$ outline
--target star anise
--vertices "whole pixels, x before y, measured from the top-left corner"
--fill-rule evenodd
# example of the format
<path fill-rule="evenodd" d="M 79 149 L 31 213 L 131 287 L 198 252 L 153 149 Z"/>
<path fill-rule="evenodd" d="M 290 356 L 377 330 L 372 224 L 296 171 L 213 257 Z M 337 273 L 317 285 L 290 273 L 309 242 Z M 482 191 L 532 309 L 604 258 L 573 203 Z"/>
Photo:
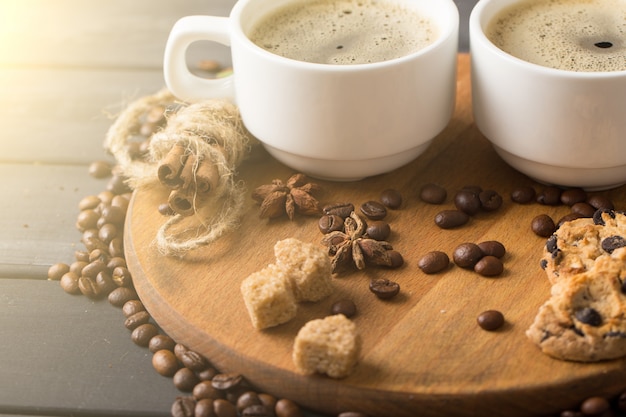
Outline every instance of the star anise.
<path fill-rule="evenodd" d="M 319 203 L 313 195 L 321 190 L 320 186 L 316 183 L 308 182 L 308 178 L 304 174 L 298 173 L 293 175 L 287 180 L 286 184 L 279 179 L 274 179 L 271 184 L 268 184 L 257 187 L 252 194 L 252 198 L 260 204 L 261 213 L 260 218 L 275 218 L 286 214 L 291 221 L 294 218 L 296 213 L 307 215 L 316 215 L 320 213 Z"/>
<path fill-rule="evenodd" d="M 378 265 L 393 266 L 393 261 L 388 252 L 394 248 L 386 241 L 379 241 L 369 238 L 366 232 L 367 226 L 358 214 L 353 211 L 344 221 L 344 231 L 334 231 L 325 235 L 321 242 L 329 248 L 329 253 L 332 257 L 331 264 L 333 274 L 353 264 L 360 270 L 364 269 L 367 263 Z"/>

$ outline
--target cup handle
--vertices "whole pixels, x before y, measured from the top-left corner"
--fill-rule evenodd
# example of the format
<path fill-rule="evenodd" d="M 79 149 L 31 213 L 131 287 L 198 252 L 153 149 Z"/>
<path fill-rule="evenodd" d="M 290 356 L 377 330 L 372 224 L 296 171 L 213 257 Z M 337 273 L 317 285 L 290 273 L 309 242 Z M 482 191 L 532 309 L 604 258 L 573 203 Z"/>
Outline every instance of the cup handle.
<path fill-rule="evenodd" d="M 193 42 L 200 41 L 213 41 L 230 47 L 229 18 L 210 16 L 186 16 L 176 22 L 171 31 L 166 45 L 164 57 L 164 74 L 165 82 L 170 91 L 179 99 L 187 101 L 198 101 L 206 99 L 218 99 L 225 98 L 234 101 L 234 91 L 232 75 L 218 79 L 205 79 L 191 73 L 187 67 L 186 58 L 186 51 Z"/>

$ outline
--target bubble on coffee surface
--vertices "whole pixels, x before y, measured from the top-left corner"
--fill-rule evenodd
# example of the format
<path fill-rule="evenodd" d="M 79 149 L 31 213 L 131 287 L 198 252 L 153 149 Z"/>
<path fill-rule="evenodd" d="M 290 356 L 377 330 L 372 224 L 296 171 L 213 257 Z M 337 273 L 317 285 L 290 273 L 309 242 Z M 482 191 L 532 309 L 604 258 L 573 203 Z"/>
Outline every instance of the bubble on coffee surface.
<path fill-rule="evenodd" d="M 510 7 L 496 16 L 490 24 L 486 34 L 499 48 L 512 55 L 529 62 L 548 67 L 572 71 L 588 72 L 617 71 L 626 70 L 626 0 L 530 0 Z"/>
<path fill-rule="evenodd" d="M 285 7 L 265 18 L 253 28 L 249 38 L 258 45 L 271 52 L 295 60 L 327 64 L 360 64 L 384 61 L 401 57 L 419 50 L 434 42 L 437 36 L 437 31 L 434 23 L 414 11 L 389 2 L 370 0 L 315 0 L 304 3 L 296 3 Z"/>

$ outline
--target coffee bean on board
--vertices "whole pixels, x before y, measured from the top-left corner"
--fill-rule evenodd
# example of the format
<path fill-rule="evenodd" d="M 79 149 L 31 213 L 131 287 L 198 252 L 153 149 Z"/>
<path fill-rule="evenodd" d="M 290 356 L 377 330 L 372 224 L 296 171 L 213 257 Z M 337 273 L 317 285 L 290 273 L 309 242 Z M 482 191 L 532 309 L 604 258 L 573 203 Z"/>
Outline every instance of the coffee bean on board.
<path fill-rule="evenodd" d="M 474 269 L 479 275 L 487 277 L 493 277 L 501 275 L 504 271 L 504 267 L 502 261 L 498 258 L 494 256 L 488 255 L 483 257 L 475 264 Z"/>
<path fill-rule="evenodd" d="M 469 215 L 473 215 L 477 213 L 481 208 L 481 201 L 478 194 L 472 191 L 468 190 L 461 190 L 456 193 L 454 199 L 454 203 L 457 209 Z"/>
<path fill-rule="evenodd" d="M 503 200 L 500 194 L 493 190 L 484 190 L 479 193 L 479 199 L 481 203 L 481 208 L 486 211 L 493 211 L 497 210 L 502 206 Z"/>
<path fill-rule="evenodd" d="M 562 192 L 560 197 L 561 203 L 570 207 L 577 203 L 581 203 L 586 201 L 587 197 L 587 193 L 583 189 L 577 188 L 573 188 L 571 189 L 567 189 Z"/>
<path fill-rule="evenodd" d="M 336 214 L 325 214 L 319 219 L 318 223 L 318 227 L 320 231 L 324 234 L 330 233 L 334 231 L 339 231 L 343 230 L 344 226 L 344 219 Z"/>
<path fill-rule="evenodd" d="M 436 214 L 435 218 L 435 222 L 440 228 L 445 229 L 450 229 L 458 227 L 467 224 L 470 218 L 469 215 L 459 210 L 443 210 Z"/>
<path fill-rule="evenodd" d="M 386 189 L 381 193 L 380 198 L 381 203 L 385 206 L 391 209 L 398 209 L 402 205 L 403 199 L 401 194 L 397 190 L 393 189 Z"/>
<path fill-rule="evenodd" d="M 505 320 L 503 315 L 500 311 L 494 310 L 488 310 L 478 314 L 477 321 L 480 327 L 485 330 L 492 331 L 499 329 L 504 324 Z"/>
<path fill-rule="evenodd" d="M 506 252 L 505 246 L 499 241 L 492 240 L 490 241 L 486 241 L 478 243 L 478 247 L 480 248 L 484 255 L 489 255 L 494 256 L 498 258 L 502 258 Z"/>
<path fill-rule="evenodd" d="M 441 204 L 445 201 L 447 197 L 447 193 L 446 189 L 434 183 L 430 183 L 425 185 L 421 188 L 419 196 L 421 200 L 427 203 L 432 204 Z"/>
<path fill-rule="evenodd" d="M 547 186 L 536 195 L 536 201 L 540 204 L 554 206 L 561 204 L 561 189 L 557 187 L 553 186 Z"/>
<path fill-rule="evenodd" d="M 536 192 L 534 188 L 529 186 L 521 186 L 515 188 L 511 193 L 511 200 L 519 204 L 528 204 L 535 201 L 536 196 Z"/>
<path fill-rule="evenodd" d="M 344 219 L 348 217 L 355 209 L 354 205 L 351 203 L 333 203 L 323 207 L 323 213 L 326 214 L 336 215 Z"/>
<path fill-rule="evenodd" d="M 540 214 L 533 218 L 531 222 L 531 230 L 537 235 L 543 237 L 548 237 L 554 233 L 556 229 L 556 225 L 550 216 L 546 214 Z"/>
<path fill-rule="evenodd" d="M 448 268 L 450 261 L 448 256 L 445 252 L 439 251 L 431 251 L 418 260 L 418 266 L 424 273 L 429 274 L 434 274 L 442 271 Z"/>
<path fill-rule="evenodd" d="M 386 222 L 380 220 L 376 220 L 368 224 L 366 231 L 367 235 L 371 238 L 379 241 L 383 241 L 387 240 L 390 235 L 391 231 L 390 225 Z"/>
<path fill-rule="evenodd" d="M 462 268 L 468 269 L 472 269 L 477 263 L 484 255 L 481 249 L 476 243 L 462 243 L 456 247 L 453 253 L 453 260 L 456 265 Z"/>
<path fill-rule="evenodd" d="M 159 374 L 164 376 L 169 377 L 173 376 L 180 367 L 177 359 L 171 350 L 162 349 L 154 353 L 152 357 L 152 364 L 154 368 Z"/>
<path fill-rule="evenodd" d="M 331 314 L 342 314 L 349 318 L 353 317 L 357 311 L 355 303 L 351 300 L 346 299 L 342 299 L 334 303 L 331 307 Z"/>
<path fill-rule="evenodd" d="M 385 207 L 382 203 L 375 201 L 367 201 L 361 205 L 360 210 L 364 215 L 370 219 L 375 220 L 381 220 L 387 215 L 387 211 Z"/>
<path fill-rule="evenodd" d="M 376 295 L 380 299 L 389 299 L 394 297 L 399 293 L 400 289 L 399 284 L 393 281 L 386 279 L 371 279 L 369 286 L 370 291 Z"/>

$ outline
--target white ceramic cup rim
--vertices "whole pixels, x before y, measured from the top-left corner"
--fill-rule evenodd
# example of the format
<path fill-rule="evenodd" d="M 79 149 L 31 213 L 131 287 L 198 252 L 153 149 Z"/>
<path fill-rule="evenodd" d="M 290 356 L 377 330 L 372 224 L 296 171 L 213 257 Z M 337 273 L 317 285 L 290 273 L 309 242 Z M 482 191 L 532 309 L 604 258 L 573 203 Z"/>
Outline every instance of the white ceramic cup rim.
<path fill-rule="evenodd" d="M 355 72 L 377 70 L 400 64 L 420 57 L 438 49 L 451 36 L 456 36 L 459 19 L 458 10 L 453 2 L 436 0 L 443 7 L 447 7 L 445 19 L 433 19 L 437 28 L 441 31 L 434 42 L 418 50 L 394 59 L 368 63 L 344 65 L 330 64 L 301 61 L 285 57 L 266 50 L 251 41 L 243 26 L 242 19 L 251 3 L 262 0 L 239 0 L 232 9 L 229 17 L 231 28 L 231 36 L 237 39 L 240 44 L 255 53 L 266 57 L 270 56 L 279 62 L 296 67 L 300 67 L 318 71 L 339 72 Z M 304 2 L 301 0 L 284 0 L 272 6 L 271 10 L 275 10 L 283 5 Z M 410 5 L 411 1 L 399 0 L 386 0 L 394 3 Z M 270 12 L 270 9 L 261 16 L 254 16 L 255 24 Z"/>
<path fill-rule="evenodd" d="M 586 79 L 605 79 L 626 77 L 626 70 L 614 71 L 597 71 L 593 72 L 575 71 L 553 68 L 533 63 L 516 57 L 504 51 L 497 46 L 489 39 L 485 33 L 485 28 L 496 14 L 505 8 L 514 4 L 523 2 L 528 0 L 480 0 L 473 9 L 469 19 L 470 37 L 470 42 L 479 42 L 485 47 L 489 49 L 491 53 L 498 55 L 500 58 L 524 68 L 529 71 L 535 71 L 549 76 L 553 76 L 563 78 Z M 486 14 L 492 10 L 488 8 L 498 8 L 486 16 Z M 500 7 L 495 6 L 494 3 L 498 3 Z"/>

